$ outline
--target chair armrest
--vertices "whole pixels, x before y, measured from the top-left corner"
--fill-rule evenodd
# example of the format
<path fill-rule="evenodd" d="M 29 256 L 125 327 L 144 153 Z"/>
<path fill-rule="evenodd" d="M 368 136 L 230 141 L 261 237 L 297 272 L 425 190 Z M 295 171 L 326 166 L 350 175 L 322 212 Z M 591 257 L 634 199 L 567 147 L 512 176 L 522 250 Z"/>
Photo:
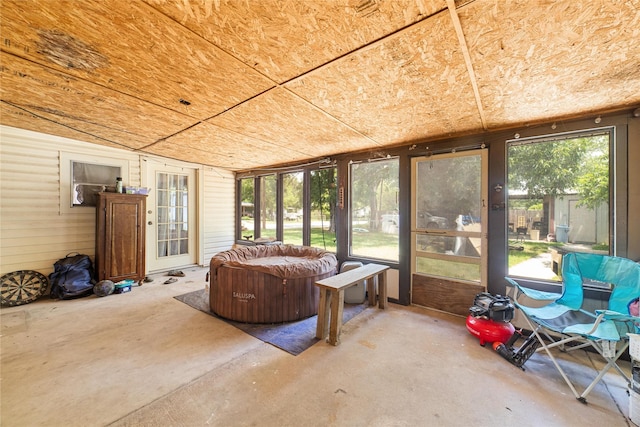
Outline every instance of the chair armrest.
<path fill-rule="evenodd" d="M 633 316 L 629 314 L 620 313 L 615 311 L 609 310 L 595 310 L 595 313 L 598 315 L 602 314 L 606 320 L 620 321 L 625 322 L 633 322 L 640 323 L 640 317 Z"/>
<path fill-rule="evenodd" d="M 640 332 L 640 317 L 633 316 L 629 314 L 620 313 L 615 311 L 609 310 L 595 310 L 595 312 L 598 316 L 602 316 L 606 320 L 610 320 L 616 322 L 620 322 L 629 324 L 629 326 L 637 332 Z"/>
<path fill-rule="evenodd" d="M 519 292 L 532 299 L 540 301 L 554 301 L 560 298 L 561 294 L 559 293 L 548 292 L 536 290 L 522 286 L 517 282 L 509 277 L 505 277 L 509 286 L 515 287 Z"/>

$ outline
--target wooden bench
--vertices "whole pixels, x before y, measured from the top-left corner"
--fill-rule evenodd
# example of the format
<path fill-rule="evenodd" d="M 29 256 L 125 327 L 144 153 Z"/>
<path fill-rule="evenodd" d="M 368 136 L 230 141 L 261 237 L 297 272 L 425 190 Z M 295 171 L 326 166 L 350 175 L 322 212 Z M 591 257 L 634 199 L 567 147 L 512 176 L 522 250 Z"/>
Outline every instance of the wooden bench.
<path fill-rule="evenodd" d="M 378 305 L 381 310 L 387 307 L 387 290 L 386 271 L 390 267 L 376 264 L 367 264 L 361 267 L 341 273 L 331 277 L 317 281 L 315 285 L 319 287 L 320 293 L 316 333 L 316 337 L 324 340 L 328 333 L 329 337 L 328 342 L 333 345 L 338 345 L 343 318 L 344 290 L 366 279 L 369 305 L 373 307 L 376 303 L 375 280 L 377 278 L 378 288 Z"/>

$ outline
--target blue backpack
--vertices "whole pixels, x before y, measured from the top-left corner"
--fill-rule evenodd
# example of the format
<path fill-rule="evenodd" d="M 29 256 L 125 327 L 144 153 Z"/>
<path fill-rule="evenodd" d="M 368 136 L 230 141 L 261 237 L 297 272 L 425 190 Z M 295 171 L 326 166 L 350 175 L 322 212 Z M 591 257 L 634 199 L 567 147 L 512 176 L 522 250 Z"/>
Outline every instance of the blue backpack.
<path fill-rule="evenodd" d="M 54 272 L 49 275 L 51 285 L 50 298 L 67 299 L 72 299 L 87 296 L 93 293 L 94 280 L 93 279 L 93 265 L 91 260 L 88 255 L 72 254 L 72 253 L 54 263 Z"/>

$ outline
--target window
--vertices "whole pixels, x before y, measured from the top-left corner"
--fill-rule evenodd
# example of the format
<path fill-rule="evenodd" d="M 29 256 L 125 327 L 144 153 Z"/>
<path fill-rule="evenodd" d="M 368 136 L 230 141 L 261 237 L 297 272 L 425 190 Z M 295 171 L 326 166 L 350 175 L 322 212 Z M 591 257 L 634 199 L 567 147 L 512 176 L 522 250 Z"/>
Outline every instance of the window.
<path fill-rule="evenodd" d="M 311 219 L 311 237 L 310 246 L 317 247 L 336 253 L 336 199 L 337 193 L 336 176 L 337 172 L 335 167 L 312 171 L 310 177 L 311 209 L 310 213 Z"/>
<path fill-rule="evenodd" d="M 103 191 L 108 187 L 114 187 L 116 180 L 121 174 L 121 167 L 95 164 L 72 161 L 72 206 L 97 206 L 97 200 L 96 194 Z"/>
<path fill-rule="evenodd" d="M 96 194 L 106 189 L 115 188 L 116 177 L 122 177 L 124 183 L 129 183 L 129 165 L 127 160 L 117 159 L 72 153 L 60 152 L 60 196 L 61 200 L 60 207 L 62 212 L 70 213 L 73 209 L 96 206 Z"/>
<path fill-rule="evenodd" d="M 350 169 L 350 213 L 351 217 L 350 238 L 350 255 L 395 261 L 399 260 L 399 214 L 398 207 L 399 185 L 399 160 L 395 158 L 359 163 L 352 163 Z"/>
<path fill-rule="evenodd" d="M 560 281 L 562 256 L 568 252 L 588 252 L 606 254 L 611 254 L 612 236 L 610 232 L 611 204 L 612 197 L 610 152 L 613 146 L 613 131 L 609 129 L 599 129 L 586 132 L 508 141 L 508 193 L 509 275 L 552 281 Z"/>
<path fill-rule="evenodd" d="M 240 177 L 238 181 L 237 202 L 240 228 L 237 240 L 252 241 L 256 239 L 279 240 L 286 244 L 305 245 L 322 248 L 335 253 L 337 247 L 336 238 L 336 221 L 337 169 L 335 164 L 328 166 L 323 163 L 324 167 L 311 169 L 289 171 L 259 176 Z"/>
<path fill-rule="evenodd" d="M 247 240 L 252 240 L 254 237 L 254 202 L 255 198 L 254 187 L 254 177 L 241 179 L 239 184 L 240 190 L 240 209 L 241 223 L 240 238 Z"/>
<path fill-rule="evenodd" d="M 277 180 L 276 175 L 268 175 L 260 177 L 260 228 L 260 237 L 267 239 L 276 240 L 276 221 L 277 189 Z"/>
<path fill-rule="evenodd" d="M 288 244 L 303 245 L 303 240 L 304 196 L 303 188 L 304 180 L 304 172 L 295 172 L 282 175 L 283 183 L 283 214 L 284 218 L 283 231 L 283 242 Z"/>

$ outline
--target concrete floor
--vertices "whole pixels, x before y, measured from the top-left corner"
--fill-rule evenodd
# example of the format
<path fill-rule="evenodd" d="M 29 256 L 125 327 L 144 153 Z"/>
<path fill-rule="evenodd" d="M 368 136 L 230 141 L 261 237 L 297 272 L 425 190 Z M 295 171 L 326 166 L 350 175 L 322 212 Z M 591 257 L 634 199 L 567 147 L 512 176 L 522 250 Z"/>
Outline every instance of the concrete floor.
<path fill-rule="evenodd" d="M 173 296 L 205 287 L 206 268 L 188 268 L 185 277 L 170 285 L 161 284 L 167 277 L 155 276 L 155 280 L 126 294 L 61 301 L 44 298 L 29 305 L 1 309 L 1 426 L 10 426 L 378 426 L 628 426 L 629 397 L 622 377 L 612 371 L 590 394 L 588 406 L 577 402 L 546 356 L 537 353 L 526 363 L 524 372 L 512 366 L 467 332 L 464 318 L 420 308 L 391 304 L 389 310 L 367 309 L 344 326 L 340 347 L 320 342 L 296 357 L 262 342 L 221 321 L 175 300 Z M 562 365 L 585 387 L 600 364 L 594 356 L 580 351 L 562 357 Z"/>

